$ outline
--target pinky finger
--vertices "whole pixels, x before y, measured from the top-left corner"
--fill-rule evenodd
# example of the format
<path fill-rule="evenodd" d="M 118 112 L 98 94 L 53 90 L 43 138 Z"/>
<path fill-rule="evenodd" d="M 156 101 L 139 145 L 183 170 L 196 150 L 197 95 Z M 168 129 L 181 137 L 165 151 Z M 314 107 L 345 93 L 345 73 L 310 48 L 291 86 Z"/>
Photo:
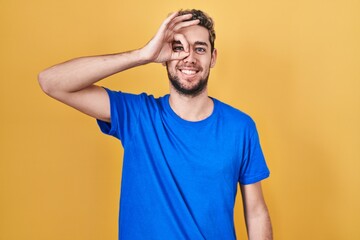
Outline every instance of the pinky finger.
<path fill-rule="evenodd" d="M 175 13 L 170 13 L 167 18 L 163 21 L 162 25 L 164 26 L 168 26 L 171 21 L 178 16 L 178 12 L 173 12 Z"/>

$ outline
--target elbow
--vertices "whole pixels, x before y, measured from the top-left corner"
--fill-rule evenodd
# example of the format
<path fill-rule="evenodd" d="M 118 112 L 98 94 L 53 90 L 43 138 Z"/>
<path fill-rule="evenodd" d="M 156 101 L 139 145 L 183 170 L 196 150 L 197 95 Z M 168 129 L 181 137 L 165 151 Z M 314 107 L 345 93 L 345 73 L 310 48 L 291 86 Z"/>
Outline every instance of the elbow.
<path fill-rule="evenodd" d="M 51 82 L 46 73 L 46 71 L 45 71 L 38 73 L 38 82 L 42 91 L 48 95 L 52 95 L 51 94 L 53 90 L 52 89 Z"/>

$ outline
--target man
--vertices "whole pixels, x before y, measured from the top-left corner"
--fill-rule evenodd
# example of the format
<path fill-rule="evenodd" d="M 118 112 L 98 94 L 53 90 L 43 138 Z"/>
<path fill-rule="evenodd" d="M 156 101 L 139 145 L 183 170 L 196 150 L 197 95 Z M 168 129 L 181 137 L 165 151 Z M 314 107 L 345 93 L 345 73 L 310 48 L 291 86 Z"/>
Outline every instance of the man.
<path fill-rule="evenodd" d="M 214 47 L 215 34 L 212 19 L 199 10 L 187 10 L 171 14 L 162 24 L 155 36 L 143 48 L 119 54 L 78 58 L 52 67 L 39 74 L 39 81 L 42 88 L 48 95 L 97 119 L 102 132 L 120 138 L 124 149 L 124 155 L 119 224 L 119 239 L 236 239 L 233 218 L 233 211 L 238 182 L 240 183 L 244 206 L 244 210 L 249 239 L 272 239 L 271 224 L 267 208 L 262 193 L 260 181 L 268 177 L 269 172 L 263 156 L 254 122 L 245 114 L 215 99 L 208 96 L 207 85 L 210 70 L 216 63 L 217 51 Z M 95 85 L 100 80 L 115 73 L 152 62 L 161 63 L 166 66 L 170 83 L 170 94 L 159 98 L 144 94 L 137 95 L 112 91 Z"/>

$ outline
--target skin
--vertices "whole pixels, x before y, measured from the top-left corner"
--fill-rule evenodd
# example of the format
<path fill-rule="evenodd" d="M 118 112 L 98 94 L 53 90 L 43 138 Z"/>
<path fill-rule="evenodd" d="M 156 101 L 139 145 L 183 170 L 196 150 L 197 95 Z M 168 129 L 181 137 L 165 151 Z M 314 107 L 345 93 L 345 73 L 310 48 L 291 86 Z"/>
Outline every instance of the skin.
<path fill-rule="evenodd" d="M 217 53 L 216 48 L 212 53 L 209 40 L 207 39 L 208 33 L 207 29 L 198 25 L 188 27 L 182 30 L 181 33 L 186 39 L 189 45 L 189 54 L 185 59 L 169 61 L 166 65 L 169 77 L 171 79 L 183 90 L 178 93 L 193 97 L 201 93 L 205 89 L 210 72 L 210 68 L 215 66 Z M 184 51 L 182 42 L 173 42 L 173 51 L 178 52 Z M 199 89 L 199 86 L 204 86 L 200 92 L 193 92 L 193 89 Z"/>
<path fill-rule="evenodd" d="M 173 60 L 166 62 L 168 73 L 169 74 L 176 77 L 179 84 L 185 89 L 189 90 L 197 86 L 200 81 L 207 81 L 210 72 L 210 68 L 214 67 L 216 62 L 217 52 L 216 48 L 212 53 L 209 38 L 209 34 L 206 28 L 197 25 L 193 25 L 180 30 L 179 32 L 186 40 L 188 47 L 188 53 L 185 58 L 178 60 Z M 198 121 L 207 117 L 212 113 L 213 107 L 213 101 L 208 96 L 207 86 L 199 93 L 192 95 L 185 95 L 176 90 L 172 83 L 170 86 L 170 104 L 174 111 L 181 117 L 190 121 Z M 185 51 L 184 44 L 176 42 L 172 44 L 174 52 L 181 52 Z"/>
<path fill-rule="evenodd" d="M 43 91 L 50 96 L 92 117 L 110 122 L 110 105 L 108 95 L 104 89 L 95 85 L 99 81 L 109 76 L 131 68 L 150 63 L 161 63 L 167 67 L 168 74 L 173 77 L 183 89 L 190 90 L 197 86 L 200 81 L 207 80 L 211 68 L 215 66 L 217 55 L 217 49 L 211 52 L 208 31 L 204 28 L 198 25 L 199 20 L 185 21 L 191 18 L 191 14 L 179 16 L 176 12 L 166 18 L 153 38 L 142 48 L 132 51 L 114 54 L 98 56 L 82 57 L 58 64 L 41 72 L 38 77 L 39 83 Z M 249 239 L 254 240 L 272 239 L 272 233 L 269 215 L 263 196 L 260 182 L 255 184 L 241 185 L 245 217 Z M 213 110 L 213 102 L 208 96 L 207 85 L 197 94 L 185 94 L 177 89 L 170 82 L 170 106 L 182 118 L 191 121 L 199 121 L 209 116 Z"/>
<path fill-rule="evenodd" d="M 272 226 L 269 214 L 264 198 L 262 191 L 261 182 L 247 185 L 240 185 L 242 195 L 245 220 L 249 239 L 252 240 L 273 240 Z"/>

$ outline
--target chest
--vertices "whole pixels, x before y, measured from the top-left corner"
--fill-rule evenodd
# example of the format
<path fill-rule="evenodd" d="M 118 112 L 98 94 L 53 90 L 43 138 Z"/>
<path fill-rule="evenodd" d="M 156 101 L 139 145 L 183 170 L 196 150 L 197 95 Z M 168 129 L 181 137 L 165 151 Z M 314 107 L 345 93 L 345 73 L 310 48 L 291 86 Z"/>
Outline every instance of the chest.
<path fill-rule="evenodd" d="M 206 183 L 214 185 L 225 182 L 229 186 L 233 188 L 237 181 L 240 166 L 242 161 L 241 151 L 239 144 L 240 135 L 224 123 L 220 121 L 215 121 L 205 125 L 198 125 L 194 124 L 193 126 L 177 124 L 172 121 L 167 121 L 159 117 L 152 121 L 140 121 L 139 128 L 135 137 L 134 146 L 137 152 L 141 152 L 147 155 L 144 159 L 152 164 L 169 171 L 180 181 L 191 184 L 198 183 Z"/>

